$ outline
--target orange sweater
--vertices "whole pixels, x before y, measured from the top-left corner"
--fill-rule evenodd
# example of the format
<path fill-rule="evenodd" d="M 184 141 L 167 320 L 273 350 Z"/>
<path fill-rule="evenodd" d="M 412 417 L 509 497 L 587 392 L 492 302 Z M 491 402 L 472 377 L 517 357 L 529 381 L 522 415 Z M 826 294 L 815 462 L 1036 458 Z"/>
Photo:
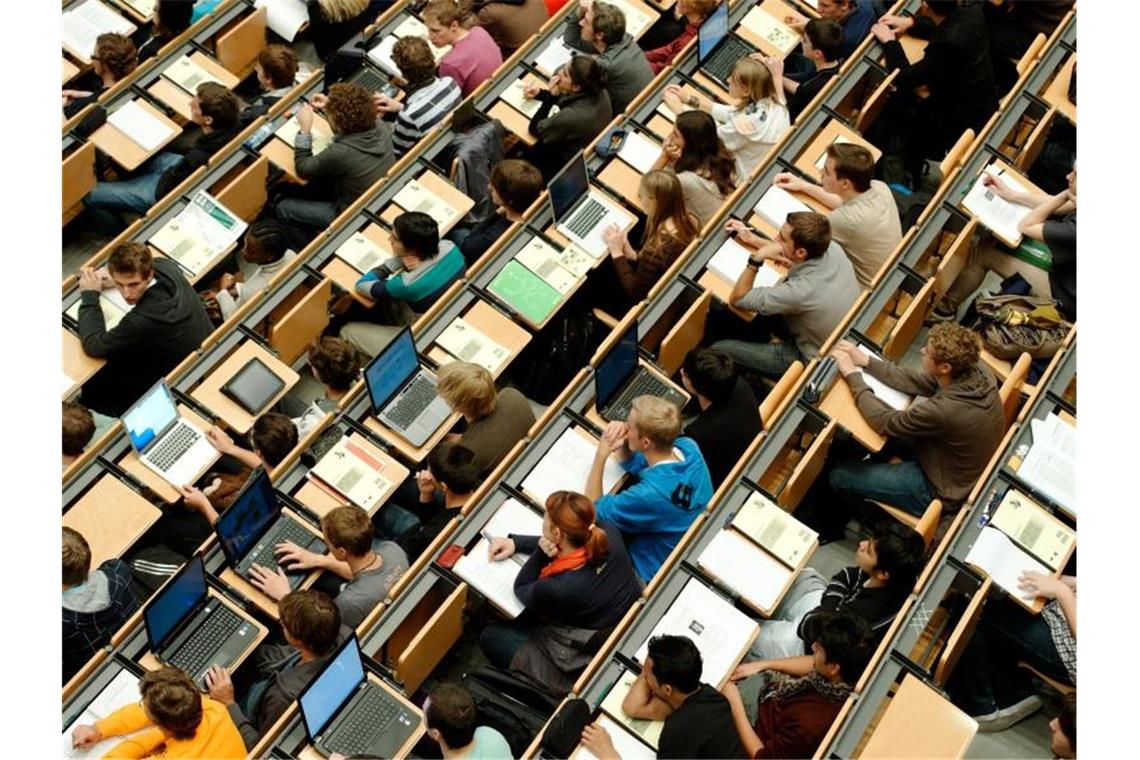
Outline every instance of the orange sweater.
<path fill-rule="evenodd" d="M 164 732 L 150 721 L 140 703 L 125 706 L 95 724 L 104 737 L 117 736 L 147 729 L 119 743 L 104 756 L 104 760 L 152 757 L 173 760 L 177 758 L 209 758 L 213 760 L 239 760 L 246 757 L 247 753 L 240 734 L 223 704 L 204 696 L 202 721 L 192 739 L 167 738 Z"/>

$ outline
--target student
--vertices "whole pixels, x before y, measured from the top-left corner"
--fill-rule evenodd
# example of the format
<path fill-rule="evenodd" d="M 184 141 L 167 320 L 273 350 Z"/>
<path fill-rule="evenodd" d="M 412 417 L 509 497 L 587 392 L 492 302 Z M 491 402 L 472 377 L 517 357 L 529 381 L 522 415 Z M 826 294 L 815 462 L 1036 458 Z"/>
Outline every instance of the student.
<path fill-rule="evenodd" d="M 255 563 L 251 570 L 251 583 L 274 601 L 282 600 L 292 590 L 281 566 L 287 566 L 291 571 L 317 569 L 329 571 L 345 580 L 335 599 L 344 626 L 355 629 L 375 607 L 385 599 L 391 587 L 408 569 L 408 560 L 403 550 L 391 541 L 374 541 L 374 528 L 368 513 L 354 505 L 336 507 L 322 517 L 320 523 L 324 541 L 329 546 L 329 553 L 319 555 L 301 548 L 287 540 L 275 547 L 279 565 L 276 574 Z"/>
<path fill-rule="evenodd" d="M 220 760 L 242 760 L 247 754 L 241 735 L 223 705 L 201 694 L 193 680 L 181 670 L 170 666 L 147 672 L 138 682 L 141 701 L 120 708 L 92 725 L 79 725 L 72 732 L 73 746 L 78 749 L 89 747 L 107 738 L 135 734 L 123 740 L 102 757 L 108 758 L 137 758 L 156 756 L 171 760 L 178 758 L 208 758 Z"/>
<path fill-rule="evenodd" d="M 645 55 L 655 75 L 671 64 L 677 56 L 696 35 L 699 28 L 718 6 L 721 0 L 678 0 L 677 5 L 678 11 L 683 14 L 686 22 L 685 26 L 678 36 L 654 49 L 646 50 Z"/>
<path fill-rule="evenodd" d="M 410 36 L 399 39 L 392 49 L 392 58 L 405 82 L 406 101 L 401 102 L 382 94 L 376 96 L 374 100 L 381 113 L 396 113 L 393 137 L 396 159 L 402 158 L 432 128 L 457 109 L 464 98 L 459 85 L 449 76 L 436 76 L 436 62 L 427 41 L 418 37 Z"/>
<path fill-rule="evenodd" d="M 563 40 L 568 47 L 589 54 L 597 53 L 596 58 L 606 69 L 606 89 L 609 94 L 613 113 L 621 113 L 652 81 L 654 74 L 643 54 L 626 30 L 626 21 L 623 11 L 616 6 L 601 1 L 579 0 L 578 14 L 567 14 Z"/>
<path fill-rule="evenodd" d="M 108 644 L 112 636 L 140 606 L 131 589 L 132 572 L 129 565 L 121 559 L 114 558 L 104 561 L 97 570 L 91 571 L 92 554 L 88 543 L 80 533 L 69 527 L 62 527 L 62 635 L 63 669 L 62 678 L 64 685 L 85 665 L 96 652 Z"/>
<path fill-rule="evenodd" d="M 599 441 L 585 487 L 585 495 L 595 501 L 598 520 L 612 524 L 629 538 L 629 553 L 640 578 L 648 583 L 695 519 L 704 509 L 713 493 L 709 472 L 699 448 L 692 439 L 680 436 L 681 424 L 680 410 L 672 402 L 644 394 L 634 399 L 627 422 L 610 422 Z M 639 476 L 639 482 L 619 493 L 602 495 L 602 472 L 611 453 L 626 472 Z"/>
<path fill-rule="evenodd" d="M 115 33 L 103 33 L 96 38 L 94 51 L 91 57 L 95 86 L 93 90 L 64 89 L 62 93 L 64 117 L 70 119 L 90 103 L 95 103 L 103 92 L 134 72 L 139 62 L 135 44 L 126 36 Z M 81 122 L 80 128 L 86 137 L 106 120 L 106 112 L 101 108 L 96 108 L 95 112 Z"/>
<path fill-rule="evenodd" d="M 309 23 L 304 35 L 314 44 L 319 59 L 323 62 L 331 56 L 352 37 L 363 29 L 374 16 L 369 14 L 370 0 L 307 0 Z"/>
<path fill-rule="evenodd" d="M 372 93 L 359 85 L 341 82 L 331 86 L 327 95 L 315 94 L 296 114 L 299 130 L 294 140 L 294 161 L 298 177 L 307 181 L 316 181 L 322 186 L 296 197 L 288 197 L 277 201 L 276 214 L 280 220 L 310 231 L 325 229 L 337 216 L 386 173 L 396 161 L 393 151 L 393 135 L 388 125 L 377 118 Z M 314 155 L 312 148 L 313 107 L 323 110 L 333 133 L 332 142 L 318 155 Z"/>
<path fill-rule="evenodd" d="M 682 385 L 698 402 L 700 413 L 685 430 L 684 434 L 694 440 L 709 468 L 712 485 L 714 489 L 722 483 L 748 447 L 761 432 L 761 421 L 756 397 L 747 382 L 737 374 L 734 360 L 728 355 L 710 348 L 697 347 L 688 352 L 681 368 Z"/>
<path fill-rule="evenodd" d="M 376 302 L 372 309 L 366 310 L 355 305 L 342 317 L 340 336 L 368 356 L 374 356 L 385 347 L 404 325 L 410 325 L 438 299 L 465 271 L 463 256 L 452 242 L 440 239 L 437 222 L 425 212 L 413 211 L 403 213 L 394 220 L 389 242 L 395 256 L 361 276 L 355 286 L 358 293 Z M 348 321 L 355 318 L 363 318 L 369 321 Z"/>
<path fill-rule="evenodd" d="M 484 367 L 466 362 L 452 362 L 440 368 L 437 374 L 437 392 L 453 410 L 462 414 L 467 426 L 459 441 L 474 453 L 474 464 L 483 476 L 492 471 L 515 444 L 523 439 L 536 420 L 529 403 L 524 395 L 514 388 L 505 388 L 497 393 L 493 377 Z"/>
<path fill-rule="evenodd" d="M 246 231 L 241 254 L 243 260 L 254 266 L 253 271 L 240 282 L 234 274 L 226 273 L 221 276 L 218 289 L 215 297 L 224 319 L 228 318 L 242 305 L 267 288 L 270 281 L 296 258 L 296 252 L 289 250 L 286 231 L 278 221 L 271 219 L 263 219 L 254 222 Z"/>
<path fill-rule="evenodd" d="M 350 343 L 332 336 L 323 336 L 308 350 L 308 360 L 311 373 L 323 386 L 323 395 L 316 399 L 301 411 L 299 402 L 288 394 L 283 401 L 293 412 L 301 412 L 292 418 L 300 437 L 308 435 L 329 414 L 335 413 L 340 402 L 359 378 L 363 363 L 361 355 Z"/>
<path fill-rule="evenodd" d="M 252 750 L 260 739 L 295 700 L 313 678 L 320 672 L 335 650 L 340 640 L 341 614 L 333 599 L 323 592 L 312 590 L 297 590 L 286 594 L 277 605 L 282 633 L 288 647 L 269 647 L 270 652 L 284 648 L 288 653 L 284 660 L 274 663 L 268 678 L 253 683 L 240 705 L 235 698 L 234 688 L 229 671 L 221 666 L 212 666 L 206 676 L 209 697 L 224 706 L 240 732 L 247 749 Z"/>
<path fill-rule="evenodd" d="M 837 142 L 828 147 L 826 160 L 822 173 L 822 187 L 787 172 L 779 172 L 772 184 L 789 192 L 803 192 L 830 209 L 827 216 L 831 229 L 832 240 L 840 245 L 853 265 L 860 287 L 869 290 L 873 280 L 902 238 L 901 226 L 897 207 L 890 189 L 883 181 L 873 179 L 875 164 L 872 154 L 864 146 Z"/>
<path fill-rule="evenodd" d="M 140 43 L 138 61 L 143 62 L 155 56 L 166 45 L 185 31 L 192 25 L 194 4 L 183 0 L 156 0 L 153 22 L 150 37 Z"/>
<path fill-rule="evenodd" d="M 523 223 L 525 211 L 530 208 L 545 189 L 542 175 L 538 168 L 526 161 L 517 159 L 504 159 L 496 164 L 490 173 L 489 190 L 495 212 L 474 226 L 458 245 L 467 266 L 471 266 L 515 223 Z"/>
<path fill-rule="evenodd" d="M 695 215 L 687 211 L 681 183 L 677 175 L 667 171 L 655 170 L 643 175 L 639 183 L 638 195 L 642 206 L 648 216 L 640 252 L 630 245 L 627 234 L 615 224 L 610 225 L 602 232 L 621 288 L 628 300 L 628 305 L 633 305 L 645 299 L 661 277 L 699 233 L 699 221 Z"/>
<path fill-rule="evenodd" d="M 166 258 L 154 258 L 146 244 L 128 240 L 112 249 L 106 268 L 97 272 L 88 266 L 80 269 L 79 284 L 81 302 L 78 318 L 78 333 L 85 355 L 107 359 L 107 364 L 84 385 L 82 401 L 89 408 L 109 416 L 119 417 L 146 391 L 198 348 L 213 329 L 201 300 L 175 262 Z M 101 289 L 117 288 L 125 301 L 133 307 L 112 330 L 107 330 L 99 301 Z"/>
<path fill-rule="evenodd" d="M 795 361 L 808 361 L 816 355 L 856 301 L 860 291 L 852 266 L 840 247 L 832 241 L 827 217 L 814 212 L 792 212 L 781 227 L 777 241 L 769 242 L 754 233 L 737 220 L 729 220 L 724 228 L 731 233 L 735 232 L 737 242 L 754 251 L 730 294 L 730 303 L 735 307 L 768 315 L 779 315 L 793 340 L 780 343 L 766 343 L 738 340 L 723 340 L 713 344 L 714 348 L 730 355 L 737 363 L 755 370 L 771 380 L 778 380 Z M 787 276 L 774 285 L 753 287 L 757 272 L 765 260 L 772 260 L 789 267 Z"/>
<path fill-rule="evenodd" d="M 430 0 L 422 12 L 431 43 L 438 48 L 450 46 L 450 50 L 440 59 L 438 66 L 440 76 L 452 78 L 460 87 L 463 97 L 467 97 L 485 81 L 491 77 L 503 62 L 503 57 L 499 48 L 486 30 L 479 26 L 464 27 L 471 20 L 469 4 L 465 9 L 457 0 Z"/>
<path fill-rule="evenodd" d="M 769 69 L 774 80 L 781 83 L 788 97 L 787 104 L 790 119 L 794 122 L 808 105 L 838 72 L 842 54 L 843 32 L 839 24 L 829 19 L 811 19 L 804 25 L 802 46 L 803 54 L 814 67 L 814 72 L 800 83 L 784 75 L 784 62 L 781 58 L 753 52 L 750 57 L 761 62 Z"/>
<path fill-rule="evenodd" d="M 685 96 L 677 84 L 665 87 L 664 102 L 675 113 L 682 113 L 686 107 L 709 112 L 717 123 L 717 133 L 736 161 L 737 177 L 744 179 L 761 163 L 771 149 L 791 127 L 782 87 L 773 78 L 769 69 L 759 62 L 746 57 L 738 61 L 728 79 L 728 96 L 733 105 L 720 104 L 699 95 Z"/>
<path fill-rule="evenodd" d="M 508 58 L 519 48 L 526 44 L 539 30 L 549 17 L 545 3 L 541 0 L 474 0 L 474 11 L 479 25 L 486 30 L 500 48 L 504 59 Z"/>
<path fill-rule="evenodd" d="M 90 410 L 80 404 L 64 401 L 62 405 L 62 468 L 65 469 L 77 460 L 81 456 L 95 434 L 96 428 L 94 418 Z"/>
<path fill-rule="evenodd" d="M 695 644 L 686 636 L 660 635 L 650 639 L 644 665 L 623 701 L 622 711 L 632 718 L 664 721 L 659 738 L 657 758 L 748 758 L 735 728 L 733 711 L 728 700 L 712 686 L 701 682 L 702 657 Z M 600 758 L 617 758 L 609 732 L 595 723 L 584 728 L 581 745 Z"/>
<path fill-rule="evenodd" d="M 292 49 L 285 45 L 273 44 L 266 47 L 258 54 L 254 67 L 258 83 L 262 90 L 241 112 L 240 119 L 243 126 L 247 125 L 268 112 L 294 85 L 298 69 L 298 61 Z"/>
<path fill-rule="evenodd" d="M 815 754 L 870 659 L 872 650 L 866 624 L 859 616 L 846 612 L 821 613 L 812 641 L 810 654 L 773 663 L 759 698 L 755 724 L 750 724 L 740 691 L 735 682 L 746 675 L 739 667 L 722 691 L 730 704 L 735 727 L 749 758 L 810 758 Z"/>
<path fill-rule="evenodd" d="M 477 709 L 471 693 L 456 683 L 443 683 L 436 687 L 427 698 L 423 706 L 424 718 L 428 736 L 438 744 L 445 760 L 459 759 L 468 760 L 504 760 L 513 757 L 505 736 L 491 726 L 477 725 Z"/>
<path fill-rule="evenodd" d="M 1012 3 L 1004 7 L 995 6 L 991 3 L 983 9 L 991 64 L 999 91 L 1006 91 L 1013 86 L 1019 76 L 1015 65 L 1039 33 L 1048 38 L 1074 5 L 1074 0 L 1038 0 L 1037 2 L 1021 3 Z"/>
<path fill-rule="evenodd" d="M 843 42 L 839 57 L 843 59 L 849 58 L 860 44 L 867 38 L 871 27 L 878 19 L 879 14 L 876 10 L 874 0 L 818 0 L 817 11 L 820 19 L 836 21 L 840 26 Z M 810 74 L 815 69 L 812 63 L 805 59 L 801 51 L 797 49 L 790 54 L 785 62 L 792 64 L 793 59 L 796 64 L 787 66 L 786 70 L 790 73 L 801 71 L 805 74 Z M 802 17 L 789 17 L 783 19 L 789 26 L 802 35 L 808 21 Z"/>
<path fill-rule="evenodd" d="M 735 160 L 720 137 L 714 117 L 702 111 L 687 111 L 677 116 L 653 169 L 669 169 L 677 175 L 682 187 L 686 208 L 698 218 L 701 228 L 718 213 L 723 202 L 737 187 L 738 178 Z"/>
<path fill-rule="evenodd" d="M 1017 226 L 1025 237 L 1044 243 L 1049 248 L 1051 264 L 1048 274 L 1038 267 L 1016 258 L 988 235 L 970 253 L 967 264 L 934 311 L 934 318 L 943 321 L 953 320 L 960 304 L 981 285 L 987 271 L 994 271 L 1005 278 L 1017 273 L 1030 283 L 1034 296 L 1056 299 L 1058 311 L 1068 320 L 1076 321 L 1076 241 L 1077 170 L 1075 161 L 1072 170 L 1067 176 L 1068 188 L 1052 196 L 1028 192 L 1014 192 L 999 178 L 986 171 L 981 180 L 994 194 L 1011 203 L 1032 208 Z"/>
<path fill-rule="evenodd" d="M 971 491 L 1005 432 L 1005 417 L 996 381 L 990 371 L 979 363 L 979 341 L 977 335 L 967 328 L 945 323 L 933 326 L 922 349 L 922 372 L 906 369 L 886 361 L 872 359 L 844 340 L 831 352 L 841 373 L 846 380 L 861 414 L 875 431 L 888 436 L 918 439 L 914 458 L 900 463 L 872 462 L 844 463 L 833 468 L 828 479 L 835 490 L 855 498 L 879 500 L 917 516 L 923 513 L 932 499 L 939 498 L 947 512 L 955 511 Z M 862 370 L 895 389 L 924 398 L 901 412 L 877 398 L 862 378 Z"/>
<path fill-rule="evenodd" d="M 1075 692 L 1062 696 L 1060 712 L 1049 724 L 1051 732 L 1051 749 L 1055 757 L 1070 760 L 1076 760 L 1076 746 L 1077 720 L 1076 716 L 1077 704 L 1077 697 Z"/>
<path fill-rule="evenodd" d="M 383 511 L 400 510 L 413 518 L 404 522 L 412 526 L 404 530 L 396 540 L 412 562 L 422 554 L 448 523 L 457 516 L 483 480 L 476 465 L 474 452 L 461 443 L 445 441 L 436 445 L 427 457 L 427 468 L 415 474 L 419 495 L 414 515 L 399 505 L 391 503 L 384 506 Z"/>
<path fill-rule="evenodd" d="M 540 100 L 540 107 L 531 118 L 528 127 L 529 133 L 538 139 L 528 152 L 528 160 L 538 167 L 547 181 L 560 171 L 575 155 L 589 144 L 613 118 L 613 108 L 606 88 L 607 78 L 605 70 L 593 57 L 575 54 L 568 63 L 558 69 L 551 78 L 547 90 L 542 90 L 532 83 L 524 85 L 525 97 Z M 551 113 L 555 105 L 559 109 L 557 113 Z"/>

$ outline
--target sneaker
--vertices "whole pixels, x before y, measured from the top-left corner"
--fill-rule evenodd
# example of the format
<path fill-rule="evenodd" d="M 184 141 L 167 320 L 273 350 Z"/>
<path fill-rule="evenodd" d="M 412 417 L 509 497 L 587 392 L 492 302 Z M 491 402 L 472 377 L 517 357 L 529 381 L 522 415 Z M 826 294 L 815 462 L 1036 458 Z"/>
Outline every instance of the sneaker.
<path fill-rule="evenodd" d="M 939 306 L 935 306 L 927 315 L 924 320 L 924 325 L 929 326 L 940 323 L 947 322 L 953 322 L 957 321 L 957 311 L 945 311 Z"/>
<path fill-rule="evenodd" d="M 987 733 L 1002 731 L 1033 714 L 1042 707 L 1042 701 L 1035 695 L 1031 695 L 1014 704 L 984 716 L 974 717 L 978 724 L 978 732 Z"/>

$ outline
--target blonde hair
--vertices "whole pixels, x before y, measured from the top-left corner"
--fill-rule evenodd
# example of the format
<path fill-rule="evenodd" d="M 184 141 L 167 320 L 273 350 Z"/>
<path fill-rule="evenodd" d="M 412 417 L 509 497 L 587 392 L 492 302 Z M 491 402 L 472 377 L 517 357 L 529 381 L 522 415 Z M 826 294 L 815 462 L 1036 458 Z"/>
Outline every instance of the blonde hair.
<path fill-rule="evenodd" d="M 733 75 L 738 81 L 746 93 L 746 102 L 751 103 L 757 103 L 767 99 L 777 99 L 776 84 L 768 68 L 761 63 L 746 56 L 737 62 L 733 70 Z"/>
<path fill-rule="evenodd" d="M 651 440 L 655 447 L 661 449 L 670 448 L 681 432 L 681 420 L 680 409 L 674 404 L 662 398 L 650 395 L 642 395 L 634 399 L 631 405 L 631 413 L 637 413 L 636 426 L 638 432 Z"/>
<path fill-rule="evenodd" d="M 440 368 L 437 377 L 437 392 L 451 407 L 473 421 L 489 415 L 496 410 L 497 402 L 497 393 L 494 381 L 491 375 L 484 367 L 468 362 L 452 362 Z"/>
<path fill-rule="evenodd" d="M 318 0 L 321 12 L 329 22 L 339 22 L 346 21 L 361 14 L 368 8 L 370 0 Z"/>
<path fill-rule="evenodd" d="M 675 227 L 677 238 L 686 245 L 696 237 L 700 230 L 699 219 L 686 210 L 683 191 L 680 182 L 675 173 L 662 170 L 655 170 L 644 174 L 640 182 L 641 188 L 652 201 L 652 212 L 647 220 L 644 241 L 654 240 L 662 231 L 666 221 L 671 219 Z"/>

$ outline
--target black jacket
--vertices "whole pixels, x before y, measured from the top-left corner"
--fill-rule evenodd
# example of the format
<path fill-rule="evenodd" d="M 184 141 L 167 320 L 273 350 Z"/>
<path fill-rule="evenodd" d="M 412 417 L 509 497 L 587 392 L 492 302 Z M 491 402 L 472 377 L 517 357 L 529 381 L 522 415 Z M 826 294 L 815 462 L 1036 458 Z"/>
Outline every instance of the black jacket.
<path fill-rule="evenodd" d="M 580 93 L 553 97 L 548 91 L 539 92 L 538 98 L 542 104 L 529 123 L 529 132 L 538 138 L 538 143 L 529 151 L 532 161 L 540 170 L 548 182 L 578 152 L 585 148 L 614 117 L 608 92 L 603 90 L 596 94 Z M 554 105 L 559 105 L 559 112 L 551 117 L 550 113 Z"/>
<path fill-rule="evenodd" d="M 722 402 L 712 404 L 697 417 L 684 431 L 684 435 L 691 437 L 698 445 L 708 467 L 714 488 L 720 485 L 751 443 L 761 431 L 761 422 L 756 398 L 747 382 L 738 376 L 731 395 Z"/>

